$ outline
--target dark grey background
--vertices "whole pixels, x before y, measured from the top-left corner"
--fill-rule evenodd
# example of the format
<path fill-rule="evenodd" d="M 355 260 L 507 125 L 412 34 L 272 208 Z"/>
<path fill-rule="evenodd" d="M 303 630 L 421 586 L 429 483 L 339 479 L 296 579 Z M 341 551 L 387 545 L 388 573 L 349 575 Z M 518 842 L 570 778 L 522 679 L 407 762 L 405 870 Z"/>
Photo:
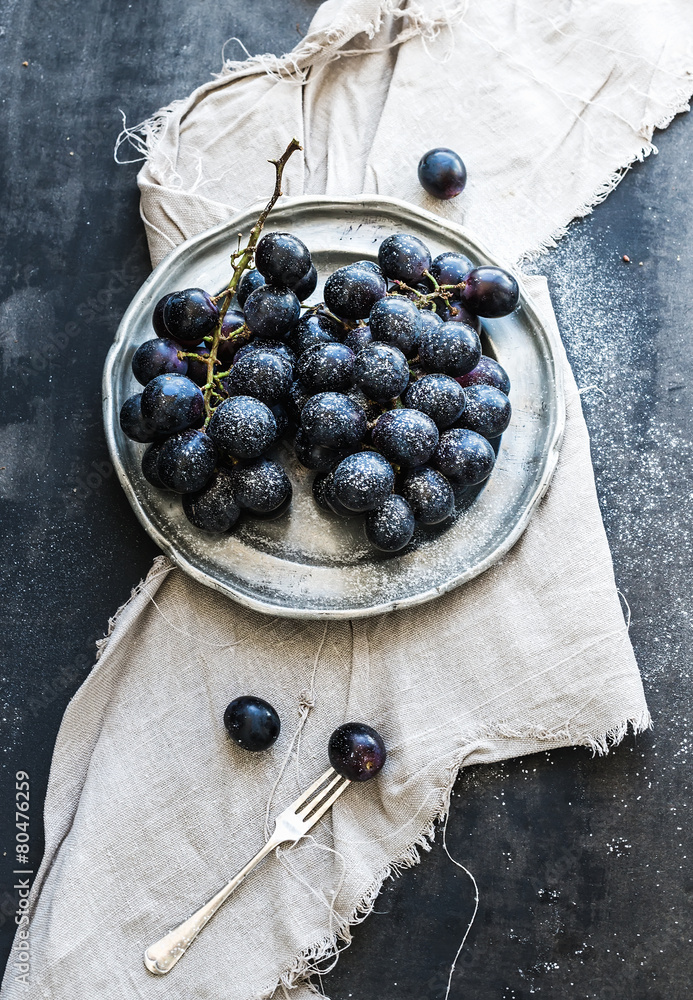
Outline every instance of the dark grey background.
<path fill-rule="evenodd" d="M 592 442 L 599 493 L 620 587 L 632 610 L 631 632 L 656 724 L 654 733 L 628 739 L 606 760 L 572 749 L 467 771 L 457 783 L 448 829 L 449 851 L 475 873 L 482 894 L 479 915 L 457 967 L 451 996 L 475 1000 L 524 1000 L 528 997 L 684 1000 L 691 976 L 690 751 L 691 555 L 691 317 L 693 196 L 689 168 L 693 123 L 683 116 L 658 138 L 660 155 L 634 167 L 614 194 L 539 264 L 548 275 L 563 335 L 581 387 L 592 387 L 583 396 Z M 156 555 L 110 471 L 99 412 L 101 367 L 121 315 L 150 268 L 138 213 L 135 167 L 116 167 L 111 154 L 122 107 L 132 123 L 189 91 L 219 67 L 223 40 L 238 34 L 252 52 L 291 48 L 318 5 L 313 0 L 141 3 L 6 0 L 0 7 L 0 64 L 3 119 L 0 340 L 3 350 L 0 419 L 2 523 L 2 676 L 0 823 L 0 932 L 4 959 L 13 933 L 14 775 L 19 768 L 31 772 L 33 868 L 41 859 L 40 813 L 53 745 L 64 706 L 92 664 L 94 641 Z M 438 1000 L 444 996 L 448 970 L 472 911 L 473 896 L 468 878 L 449 861 L 438 844 L 417 869 L 385 887 L 372 917 L 355 932 L 354 943 L 323 983 L 332 1000 Z"/>

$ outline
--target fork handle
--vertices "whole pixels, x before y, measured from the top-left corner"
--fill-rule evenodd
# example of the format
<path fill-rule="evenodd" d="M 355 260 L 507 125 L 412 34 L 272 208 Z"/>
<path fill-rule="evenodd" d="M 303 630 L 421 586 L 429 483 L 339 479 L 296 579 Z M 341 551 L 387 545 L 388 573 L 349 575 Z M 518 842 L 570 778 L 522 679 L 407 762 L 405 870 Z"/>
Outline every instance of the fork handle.
<path fill-rule="evenodd" d="M 190 917 L 146 950 L 144 954 L 144 964 L 151 973 L 162 976 L 168 973 L 179 960 L 209 921 L 248 874 L 269 854 L 281 843 L 282 839 L 273 836 L 255 856 L 239 871 L 237 875 L 212 897 Z"/>

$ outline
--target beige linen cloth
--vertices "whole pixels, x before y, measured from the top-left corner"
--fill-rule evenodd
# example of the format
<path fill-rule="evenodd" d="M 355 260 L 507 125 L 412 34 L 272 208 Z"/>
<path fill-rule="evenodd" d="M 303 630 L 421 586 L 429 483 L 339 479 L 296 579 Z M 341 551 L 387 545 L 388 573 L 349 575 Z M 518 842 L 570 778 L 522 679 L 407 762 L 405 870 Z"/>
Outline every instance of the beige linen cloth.
<path fill-rule="evenodd" d="M 162 557 L 116 619 L 96 667 L 68 707 L 55 750 L 46 808 L 46 854 L 31 895 L 31 986 L 19 985 L 11 960 L 1 996 L 73 1000 L 151 998 L 248 1000 L 275 995 L 307 996 L 309 971 L 350 936 L 349 925 L 368 912 L 385 876 L 417 861 L 446 805 L 459 767 L 576 743 L 599 751 L 650 721 L 620 605 L 594 487 L 587 433 L 574 380 L 565 362 L 568 428 L 552 486 L 519 543 L 502 562 L 468 585 L 422 607 L 349 623 L 307 623 L 261 616 L 193 582 Z M 547 0 L 471 0 L 455 8 L 431 2 L 332 1 L 320 7 L 309 33 L 291 55 L 226 65 L 222 74 L 139 130 L 148 158 L 141 172 L 142 210 L 155 264 L 176 244 L 268 194 L 274 173 L 267 163 L 296 134 L 306 151 L 290 160 L 285 187 L 287 194 L 378 192 L 403 198 L 469 227 L 510 262 L 549 246 L 571 220 L 608 193 L 627 164 L 651 151 L 653 126 L 665 126 L 693 90 L 693 11 L 688 0 L 655 3 L 636 0 L 558 3 Z M 349 789 L 308 840 L 265 863 L 225 906 L 168 978 L 151 978 L 142 965 L 142 949 L 190 913 L 261 847 L 270 818 L 325 768 L 327 736 L 344 720 L 365 720 L 381 730 L 390 752 L 386 768 L 376 781 Z M 220 718 L 230 698 L 249 691 L 272 701 L 284 722 L 279 742 L 265 755 L 248 755 L 226 740 Z M 416 182 L 419 155 L 437 144 L 459 149 L 469 169 L 465 194 L 448 204 L 430 200 Z M 543 278 L 527 282 L 550 324 L 554 321 Z"/>

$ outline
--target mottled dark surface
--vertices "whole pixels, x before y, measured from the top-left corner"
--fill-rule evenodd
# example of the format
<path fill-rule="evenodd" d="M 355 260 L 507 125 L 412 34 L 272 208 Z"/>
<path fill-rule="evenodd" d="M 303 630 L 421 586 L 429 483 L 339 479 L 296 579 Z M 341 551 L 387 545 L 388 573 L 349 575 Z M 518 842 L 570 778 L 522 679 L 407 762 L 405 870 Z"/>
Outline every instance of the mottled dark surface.
<path fill-rule="evenodd" d="M 657 138 L 661 155 L 635 167 L 614 194 L 543 260 L 574 369 L 584 393 L 600 496 L 620 588 L 633 610 L 631 631 L 656 723 L 655 733 L 628 740 L 606 760 L 575 749 L 469 771 L 458 781 L 448 828 L 449 851 L 476 874 L 481 896 L 479 916 L 459 961 L 450 996 L 472 1000 L 524 1000 L 536 994 L 555 1000 L 682 1000 L 689 995 L 692 961 L 689 731 L 691 634 L 691 410 L 693 363 L 690 351 L 693 205 L 689 164 L 693 122 L 683 117 Z M 70 5 L 49 0 L 5 0 L 0 9 L 0 86 L 3 118 L 0 341 L 3 349 L 0 480 L 2 503 L 2 772 L 0 788 L 0 934 L 5 958 L 13 930 L 13 774 L 23 768 L 32 776 L 32 866 L 41 858 L 40 811 L 54 741 L 64 706 L 92 663 L 94 640 L 149 565 L 156 551 L 139 527 L 111 470 L 101 427 L 100 378 L 103 361 L 122 312 L 149 269 L 138 213 L 134 167 L 116 167 L 111 156 L 121 108 L 136 122 L 170 99 L 184 95 L 216 68 L 223 39 L 238 34 L 252 52 L 291 47 L 318 4 L 312 0 L 256 0 L 255 4 L 169 1 L 127 5 L 106 0 Z M 441 1000 L 449 969 L 473 907 L 469 878 L 436 846 L 420 867 L 387 887 L 324 987 L 333 1000 Z"/>

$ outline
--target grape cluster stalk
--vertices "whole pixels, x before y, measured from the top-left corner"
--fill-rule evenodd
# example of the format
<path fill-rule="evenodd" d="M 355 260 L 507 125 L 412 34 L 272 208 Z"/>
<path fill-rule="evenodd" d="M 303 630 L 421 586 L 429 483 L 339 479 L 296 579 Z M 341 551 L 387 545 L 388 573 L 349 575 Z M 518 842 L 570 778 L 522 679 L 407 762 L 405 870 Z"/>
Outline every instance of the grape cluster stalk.
<path fill-rule="evenodd" d="M 207 380 L 203 391 L 208 423 L 212 413 L 211 397 L 213 393 L 223 399 L 215 390 L 215 386 L 219 384 L 225 373 L 215 375 L 214 368 L 222 333 L 223 322 L 241 279 L 251 263 L 265 223 L 268 217 L 282 193 L 281 185 L 285 166 L 294 152 L 303 149 L 297 139 L 293 138 L 278 160 L 269 160 L 275 166 L 275 185 L 272 195 L 253 228 L 245 247 L 234 252 L 231 257 L 232 269 L 232 276 L 227 286 L 213 301 L 219 304 L 219 319 L 212 337 L 207 358 L 192 355 L 207 365 Z M 238 339 L 243 328 L 241 327 L 236 336 L 231 335 L 230 340 Z"/>

